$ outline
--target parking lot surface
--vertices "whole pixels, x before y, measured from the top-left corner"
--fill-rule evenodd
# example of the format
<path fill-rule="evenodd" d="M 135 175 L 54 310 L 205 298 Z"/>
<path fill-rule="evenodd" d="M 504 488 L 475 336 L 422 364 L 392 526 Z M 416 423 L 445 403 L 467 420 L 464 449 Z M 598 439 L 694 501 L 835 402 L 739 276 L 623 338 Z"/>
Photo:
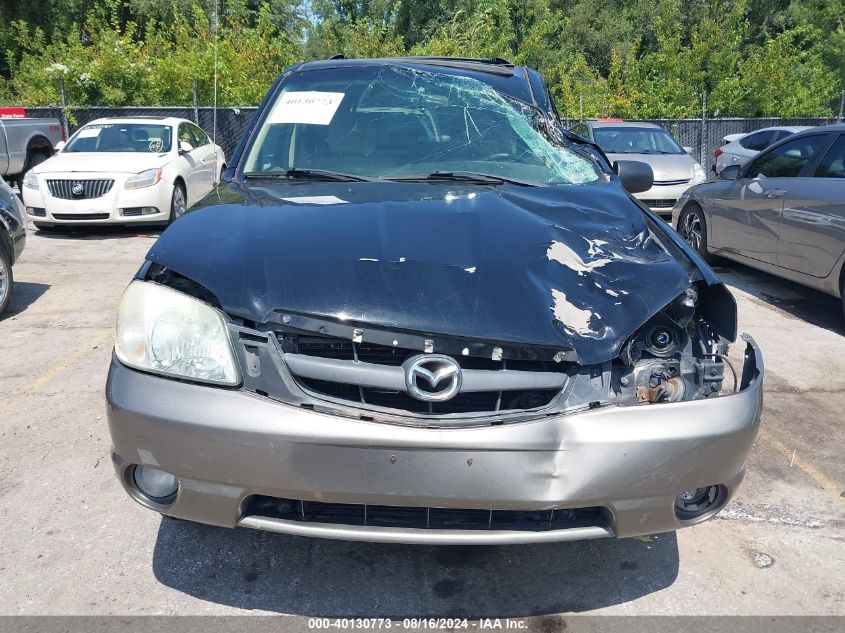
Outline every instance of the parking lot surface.
<path fill-rule="evenodd" d="M 204 614 L 275 613 L 309 616 L 411 617 L 416 616 L 519 617 L 572 613 L 641 614 L 845 614 L 845 414 L 845 325 L 839 300 L 730 263 L 716 269 L 739 300 L 741 330 L 752 334 L 762 348 L 767 368 L 762 429 L 751 454 L 741 492 L 718 518 L 687 530 L 644 538 L 501 547 L 435 547 L 336 542 L 198 525 L 166 519 L 131 502 L 113 477 L 103 391 L 111 350 L 115 309 L 121 293 L 157 236 L 155 230 L 117 229 L 29 234 L 27 249 L 14 271 L 18 286 L 9 311 L 0 323 L 0 527 L 1 614 Z"/>

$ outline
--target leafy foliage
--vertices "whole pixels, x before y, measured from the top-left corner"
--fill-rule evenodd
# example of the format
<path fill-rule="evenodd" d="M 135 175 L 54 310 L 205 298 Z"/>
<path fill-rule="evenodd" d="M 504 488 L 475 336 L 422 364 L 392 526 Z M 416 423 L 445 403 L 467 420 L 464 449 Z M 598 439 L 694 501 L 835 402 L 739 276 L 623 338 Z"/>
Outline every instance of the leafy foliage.
<path fill-rule="evenodd" d="M 710 113 L 740 116 L 830 116 L 845 85 L 845 0 L 216 0 L 5 0 L 0 8 L 0 44 L 5 52 L 0 68 L 0 101 L 35 105 L 59 103 L 59 79 L 63 80 L 68 103 L 75 105 L 189 105 L 195 81 L 200 104 L 212 103 L 214 42 L 213 13 L 218 10 L 219 104 L 248 105 L 256 103 L 279 72 L 294 61 L 340 54 L 350 57 L 433 55 L 500 57 L 541 69 L 564 117 L 617 116 L 632 118 L 699 116 L 702 92 L 707 91 Z"/>

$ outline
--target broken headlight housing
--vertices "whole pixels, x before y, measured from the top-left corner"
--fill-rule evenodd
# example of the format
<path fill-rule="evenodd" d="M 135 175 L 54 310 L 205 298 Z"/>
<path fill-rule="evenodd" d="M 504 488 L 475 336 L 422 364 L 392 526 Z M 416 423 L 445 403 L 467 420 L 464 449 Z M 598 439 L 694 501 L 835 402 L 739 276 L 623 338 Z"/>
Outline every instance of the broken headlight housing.
<path fill-rule="evenodd" d="M 124 293 L 119 306 L 117 318 L 115 353 L 122 363 L 133 368 L 188 380 L 231 386 L 240 384 L 240 373 L 236 362 L 223 313 L 204 302 L 176 290 L 150 282 L 136 280 L 132 282 Z"/>
<path fill-rule="evenodd" d="M 693 400 L 718 395 L 722 388 L 727 350 L 727 340 L 716 334 L 698 310 L 698 291 L 693 285 L 648 321 L 627 341 L 613 369 L 613 383 L 617 404 L 639 404 Z"/>

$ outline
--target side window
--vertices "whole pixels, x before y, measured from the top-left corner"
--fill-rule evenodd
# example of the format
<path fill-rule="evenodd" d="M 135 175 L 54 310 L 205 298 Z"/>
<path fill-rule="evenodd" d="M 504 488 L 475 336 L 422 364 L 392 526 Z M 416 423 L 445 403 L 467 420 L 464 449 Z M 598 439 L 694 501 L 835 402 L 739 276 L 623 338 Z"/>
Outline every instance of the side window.
<path fill-rule="evenodd" d="M 770 142 L 770 144 L 774 144 L 774 143 L 783 139 L 793 134 L 793 132 L 786 130 L 777 130 L 775 133 L 773 138 Z"/>
<path fill-rule="evenodd" d="M 743 175 L 747 178 L 762 177 L 798 177 L 802 170 L 814 157 L 821 150 L 827 145 L 828 139 L 826 134 L 800 137 L 785 143 L 770 151 L 766 152 L 754 160 L 749 166 L 748 171 Z"/>
<path fill-rule="evenodd" d="M 205 132 L 200 128 L 194 125 L 190 125 L 191 132 L 194 138 L 194 142 L 192 144 L 196 147 L 202 147 L 210 142 Z"/>
<path fill-rule="evenodd" d="M 571 128 L 572 132 L 584 138 L 589 138 L 589 134 L 586 126 L 582 124 L 577 124 Z"/>
<path fill-rule="evenodd" d="M 845 178 L 845 134 L 842 134 L 829 150 L 817 169 L 814 175 L 815 177 L 832 178 Z"/>
<path fill-rule="evenodd" d="M 772 132 L 768 130 L 759 132 L 753 133 L 739 140 L 739 144 L 744 148 L 754 151 L 760 151 L 771 144 L 770 140 L 772 136 Z"/>
<path fill-rule="evenodd" d="M 196 142 L 187 123 L 180 123 L 178 130 L 178 140 L 180 143 L 184 141 L 194 146 L 196 145 Z"/>

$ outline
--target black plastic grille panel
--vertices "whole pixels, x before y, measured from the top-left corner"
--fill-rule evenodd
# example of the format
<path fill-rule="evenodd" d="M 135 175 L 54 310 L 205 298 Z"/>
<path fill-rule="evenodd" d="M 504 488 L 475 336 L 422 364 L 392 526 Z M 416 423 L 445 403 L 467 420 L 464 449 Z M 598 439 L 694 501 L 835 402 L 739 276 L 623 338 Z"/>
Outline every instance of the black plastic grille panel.
<path fill-rule="evenodd" d="M 413 529 L 482 531 L 491 530 L 546 531 L 580 527 L 607 526 L 606 511 L 600 507 L 527 511 L 412 507 L 316 502 L 257 495 L 250 498 L 245 508 L 244 516 L 257 516 L 299 522 Z"/>

